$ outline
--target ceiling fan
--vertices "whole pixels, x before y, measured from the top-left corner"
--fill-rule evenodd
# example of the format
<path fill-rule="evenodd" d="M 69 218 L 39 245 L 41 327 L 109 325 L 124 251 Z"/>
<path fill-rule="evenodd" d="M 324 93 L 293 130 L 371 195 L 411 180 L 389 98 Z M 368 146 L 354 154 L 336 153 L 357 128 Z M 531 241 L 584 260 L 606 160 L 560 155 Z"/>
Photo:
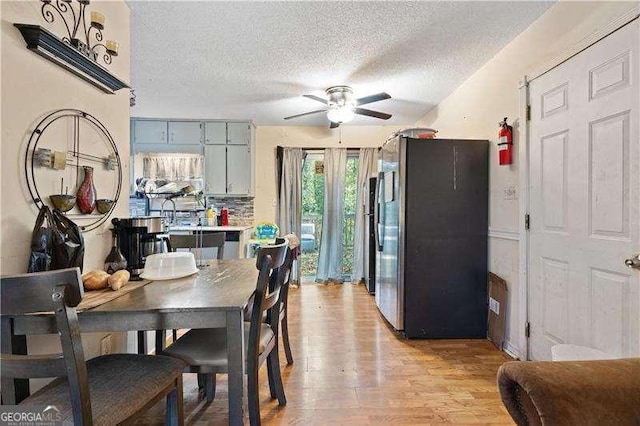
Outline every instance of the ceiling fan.
<path fill-rule="evenodd" d="M 383 92 L 368 96 L 356 99 L 354 97 L 352 88 L 348 86 L 333 86 L 326 89 L 326 99 L 315 95 L 302 95 L 308 98 L 317 101 L 326 105 L 326 108 L 286 117 L 283 119 L 287 120 L 317 113 L 326 112 L 327 116 L 331 123 L 329 128 L 336 128 L 341 124 L 352 120 L 355 114 L 363 115 L 386 120 L 392 117 L 392 115 L 359 107 L 363 105 L 391 98 L 389 94 Z"/>

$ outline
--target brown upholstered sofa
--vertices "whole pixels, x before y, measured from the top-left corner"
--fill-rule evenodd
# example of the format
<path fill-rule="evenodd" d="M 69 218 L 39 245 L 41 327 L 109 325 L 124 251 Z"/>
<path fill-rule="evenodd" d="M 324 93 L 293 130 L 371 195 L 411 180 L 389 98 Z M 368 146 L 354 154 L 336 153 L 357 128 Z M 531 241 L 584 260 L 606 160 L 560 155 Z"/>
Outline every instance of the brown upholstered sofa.
<path fill-rule="evenodd" d="M 640 425 L 640 358 L 588 361 L 542 362 L 528 362 L 514 361 L 503 364 L 498 373 L 498 385 L 503 402 L 512 417 L 518 425 Z"/>

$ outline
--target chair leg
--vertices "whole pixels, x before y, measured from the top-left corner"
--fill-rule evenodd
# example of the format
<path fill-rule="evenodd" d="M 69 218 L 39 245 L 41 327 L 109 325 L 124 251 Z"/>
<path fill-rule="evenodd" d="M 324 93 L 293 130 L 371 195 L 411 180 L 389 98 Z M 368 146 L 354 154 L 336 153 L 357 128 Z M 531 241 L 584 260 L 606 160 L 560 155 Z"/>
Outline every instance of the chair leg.
<path fill-rule="evenodd" d="M 267 370 L 268 382 L 270 391 L 270 395 L 272 399 L 276 399 L 277 397 L 277 392 L 273 375 L 273 369 L 270 363 L 268 361 L 267 364 Z"/>
<path fill-rule="evenodd" d="M 259 394 L 258 383 L 258 373 L 257 368 L 250 369 L 252 370 L 247 372 L 247 386 L 248 400 L 250 423 L 251 426 L 258 426 L 261 424 L 260 415 Z"/>
<path fill-rule="evenodd" d="M 287 314 L 285 310 L 285 314 L 281 322 L 282 326 L 282 336 L 283 344 L 287 361 L 289 365 L 293 364 L 293 359 L 290 346 L 288 329 L 288 325 Z"/>
<path fill-rule="evenodd" d="M 213 373 L 207 373 L 203 375 L 204 382 L 205 394 L 206 398 L 209 403 L 213 401 L 215 396 L 216 380 L 216 375 Z"/>
<path fill-rule="evenodd" d="M 165 348 L 165 331 L 163 330 L 156 330 L 155 333 L 155 353 L 158 354 L 162 353 L 162 352 Z"/>
<path fill-rule="evenodd" d="M 183 394 L 182 383 L 182 378 L 181 376 L 176 379 L 175 388 L 166 396 L 166 417 L 165 424 L 173 426 L 184 426 L 184 420 Z"/>
<path fill-rule="evenodd" d="M 197 373 L 197 380 L 199 392 L 203 392 L 204 390 L 205 383 L 204 380 L 204 374 L 202 373 Z"/>
<path fill-rule="evenodd" d="M 172 331 L 173 342 L 177 341 L 177 331 L 178 330 L 174 329 Z"/>
<path fill-rule="evenodd" d="M 275 391 L 280 406 L 286 406 L 286 398 L 280 370 L 278 351 L 276 346 L 267 357 L 268 368 L 271 368 L 271 377 Z"/>
<path fill-rule="evenodd" d="M 147 353 L 147 346 L 146 331 L 138 331 L 137 334 L 137 346 L 138 354 L 146 355 Z"/>

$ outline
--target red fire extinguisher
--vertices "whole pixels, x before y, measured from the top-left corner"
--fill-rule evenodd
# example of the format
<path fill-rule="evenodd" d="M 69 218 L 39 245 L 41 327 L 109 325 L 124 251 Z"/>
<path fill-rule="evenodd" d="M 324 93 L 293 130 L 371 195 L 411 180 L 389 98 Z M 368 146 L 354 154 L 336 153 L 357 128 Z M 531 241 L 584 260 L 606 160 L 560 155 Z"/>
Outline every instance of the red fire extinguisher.
<path fill-rule="evenodd" d="M 499 165 L 508 165 L 512 164 L 513 135 L 513 128 L 507 124 L 507 117 L 505 117 L 503 121 L 499 123 L 500 128 L 499 133 L 498 152 L 499 150 Z"/>

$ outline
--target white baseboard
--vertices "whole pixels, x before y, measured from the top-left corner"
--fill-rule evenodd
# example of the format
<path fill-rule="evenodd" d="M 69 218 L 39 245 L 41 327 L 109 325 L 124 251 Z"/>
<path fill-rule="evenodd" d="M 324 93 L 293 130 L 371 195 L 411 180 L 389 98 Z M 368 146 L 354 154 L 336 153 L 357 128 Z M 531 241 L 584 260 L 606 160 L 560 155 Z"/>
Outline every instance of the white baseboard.
<path fill-rule="evenodd" d="M 504 341 L 503 346 L 503 348 L 504 352 L 515 359 L 520 359 L 520 360 L 524 359 L 520 356 L 520 352 L 517 346 L 513 345 L 512 343 L 508 341 Z"/>

